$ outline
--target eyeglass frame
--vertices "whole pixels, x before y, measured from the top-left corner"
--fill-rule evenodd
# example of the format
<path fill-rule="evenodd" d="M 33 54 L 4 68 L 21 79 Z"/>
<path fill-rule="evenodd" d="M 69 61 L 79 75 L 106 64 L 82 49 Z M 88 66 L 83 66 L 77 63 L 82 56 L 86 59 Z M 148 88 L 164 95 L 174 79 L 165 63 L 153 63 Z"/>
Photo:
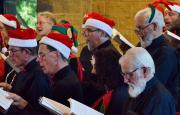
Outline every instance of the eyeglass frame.
<path fill-rule="evenodd" d="M 54 51 L 48 51 L 50 52 L 42 53 L 44 52 L 38 53 L 37 57 L 40 59 L 43 59 L 50 53 Z"/>
<path fill-rule="evenodd" d="M 141 34 L 145 32 L 143 31 L 151 25 L 151 24 L 155 24 L 153 23 L 149 23 L 149 24 L 143 27 L 136 27 L 136 29 L 134 29 L 134 32 L 137 34 Z"/>
<path fill-rule="evenodd" d="M 140 69 L 144 68 L 142 67 L 138 68 L 137 68 L 130 72 L 126 72 L 126 73 L 121 72 L 121 74 L 123 77 L 128 75 L 129 76 L 133 76 L 133 73 Z"/>
<path fill-rule="evenodd" d="M 97 31 L 100 31 L 100 29 L 95 29 L 85 28 L 82 33 L 83 36 L 89 36 L 89 34 Z"/>
<path fill-rule="evenodd" d="M 9 56 L 10 54 L 13 55 L 17 52 L 20 51 L 24 50 L 20 48 L 21 49 L 10 49 L 8 50 Z"/>

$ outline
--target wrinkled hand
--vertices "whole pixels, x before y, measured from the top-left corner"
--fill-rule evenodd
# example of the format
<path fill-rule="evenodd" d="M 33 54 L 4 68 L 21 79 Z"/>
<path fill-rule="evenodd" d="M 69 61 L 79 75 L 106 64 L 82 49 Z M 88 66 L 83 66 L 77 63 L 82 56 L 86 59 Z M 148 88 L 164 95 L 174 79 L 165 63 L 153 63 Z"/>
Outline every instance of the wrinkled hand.
<path fill-rule="evenodd" d="M 3 82 L 0 83 L 0 87 L 1 87 L 5 90 L 11 90 L 12 86 L 10 84 Z"/>
<path fill-rule="evenodd" d="M 19 109 L 23 109 L 27 106 L 28 102 L 18 95 L 17 95 L 13 93 L 9 93 L 9 96 L 6 98 L 11 99 L 14 101 L 13 104 L 14 105 L 18 107 Z"/>

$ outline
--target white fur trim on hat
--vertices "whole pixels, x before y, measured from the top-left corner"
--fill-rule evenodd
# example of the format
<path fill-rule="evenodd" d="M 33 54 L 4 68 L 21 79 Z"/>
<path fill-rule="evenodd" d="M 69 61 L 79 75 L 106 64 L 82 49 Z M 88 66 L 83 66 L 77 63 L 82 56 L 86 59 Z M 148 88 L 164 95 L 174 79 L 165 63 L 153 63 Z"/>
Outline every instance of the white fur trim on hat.
<path fill-rule="evenodd" d="M 169 7 L 170 7 L 172 11 L 176 11 L 176 12 L 180 13 L 180 6 L 176 5 L 169 5 Z"/>
<path fill-rule="evenodd" d="M 64 57 L 68 59 L 70 54 L 70 50 L 71 52 L 70 48 L 67 47 L 67 46 L 60 42 L 47 37 L 46 35 L 45 37 L 43 37 L 40 41 L 40 43 L 43 43 L 51 46 L 58 50 Z"/>
<path fill-rule="evenodd" d="M 35 39 L 28 39 L 24 40 L 15 38 L 10 38 L 8 42 L 8 45 L 12 46 L 23 47 L 36 47 L 37 45 L 37 40 Z"/>
<path fill-rule="evenodd" d="M 110 36 L 112 36 L 112 28 L 107 24 L 99 20 L 95 19 L 87 19 L 87 20 L 83 26 L 84 29 L 86 26 L 91 26 L 95 27 L 104 31 Z"/>
<path fill-rule="evenodd" d="M 14 20 L 10 21 L 2 15 L 0 15 L 0 21 L 4 24 L 14 28 L 17 28 L 16 21 L 12 21 Z"/>

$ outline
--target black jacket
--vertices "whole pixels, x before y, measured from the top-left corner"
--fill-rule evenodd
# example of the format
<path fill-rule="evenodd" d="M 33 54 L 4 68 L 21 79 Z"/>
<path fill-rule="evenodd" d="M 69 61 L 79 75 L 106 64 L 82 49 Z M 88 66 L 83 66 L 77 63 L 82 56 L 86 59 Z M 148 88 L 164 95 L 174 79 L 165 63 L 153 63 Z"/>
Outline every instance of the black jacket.
<path fill-rule="evenodd" d="M 165 85 L 165 86 L 170 92 L 175 99 L 177 99 L 178 91 L 178 80 L 179 78 L 177 77 L 178 73 L 177 61 L 178 61 L 176 53 L 176 49 L 168 45 L 165 40 L 163 36 L 160 36 L 160 37 L 153 40 L 152 44 L 146 48 L 148 52 L 149 52 L 153 59 L 155 64 L 156 74 L 156 75 L 161 82 L 161 83 Z"/>
<path fill-rule="evenodd" d="M 135 98 L 131 98 L 126 106 L 124 110 L 124 115 L 175 115 L 175 103 L 173 98 L 167 89 L 158 81 L 156 77 L 154 77 L 149 81 L 147 82 L 145 90 L 137 97 Z"/>
<path fill-rule="evenodd" d="M 40 68 L 39 64 L 36 61 L 36 59 L 34 59 L 26 66 L 24 71 L 23 71 L 18 74 L 14 84 L 10 92 L 11 92 L 15 93 L 19 95 L 29 103 L 23 110 L 18 109 L 16 106 L 11 106 L 8 111 L 7 114 L 8 115 L 43 115 L 50 114 L 44 108 L 40 106 L 38 101 L 39 99 L 39 97 L 44 96 L 49 97 L 51 92 L 50 88 L 50 84 L 49 79 L 43 72 Z"/>
<path fill-rule="evenodd" d="M 72 98 L 76 100 L 81 102 L 83 101 L 83 97 L 81 85 L 77 77 L 73 71 L 72 70 L 70 66 L 67 66 L 65 67 L 56 73 L 54 77 L 53 76 L 52 91 L 52 99 L 61 103 L 67 106 L 69 106 L 68 98 Z"/>

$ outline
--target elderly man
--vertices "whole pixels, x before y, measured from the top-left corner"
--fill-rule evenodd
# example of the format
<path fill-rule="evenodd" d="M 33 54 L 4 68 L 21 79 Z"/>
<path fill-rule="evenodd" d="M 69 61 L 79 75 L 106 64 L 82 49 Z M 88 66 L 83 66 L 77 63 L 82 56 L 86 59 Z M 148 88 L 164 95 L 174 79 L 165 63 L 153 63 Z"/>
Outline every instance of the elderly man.
<path fill-rule="evenodd" d="M 35 40 L 36 35 L 35 31 L 29 28 L 30 29 L 20 29 L 8 31 L 8 34 L 10 38 L 8 42 L 9 48 L 9 57 L 12 62 L 16 67 L 21 69 L 21 72 L 13 77 L 10 81 L 8 85 L 4 85 L 6 89 L 6 86 L 10 86 L 8 88 L 11 93 L 9 98 L 13 99 L 14 100 L 13 105 L 8 110 L 6 113 L 8 115 L 25 115 L 30 114 L 35 115 L 33 114 L 43 115 L 47 113 L 48 115 L 48 112 L 43 109 L 39 104 L 38 101 L 39 97 L 44 96 L 50 96 L 50 85 L 48 77 L 44 74 L 39 65 L 36 61 L 37 53 L 36 46 L 37 48 L 37 43 L 36 38 Z M 23 97 L 23 99 L 28 100 L 26 101 L 21 101 Z M 22 97 L 21 99 L 20 96 Z M 18 102 L 20 101 L 21 103 Z"/>
<path fill-rule="evenodd" d="M 96 87 L 100 84 L 96 84 L 96 76 L 95 78 L 93 74 L 91 74 L 92 68 L 92 66 L 90 62 L 93 53 L 98 50 L 105 48 L 111 48 L 117 51 L 110 41 L 110 39 L 112 35 L 112 29 L 115 24 L 114 21 L 98 13 L 92 12 L 88 13 L 87 13 L 84 18 L 84 24 L 82 25 L 83 29 L 83 35 L 86 41 L 87 44 L 88 45 L 83 48 L 81 53 L 80 56 L 80 60 L 84 69 L 83 88 L 85 89 L 83 90 L 85 99 L 85 103 L 90 106 L 91 105 L 92 105 L 95 100 L 104 93 L 103 90 L 104 89 L 98 89 L 98 87 Z"/>
<path fill-rule="evenodd" d="M 130 97 L 131 97 L 124 110 L 124 115 L 175 115 L 175 103 L 173 98 L 167 89 L 161 84 L 157 78 L 158 76 L 155 75 L 155 67 L 154 62 L 150 54 L 144 48 L 140 47 L 136 47 L 128 50 L 125 55 L 120 58 L 119 62 L 121 66 L 123 78 L 124 78 L 124 82 L 128 84 L 129 87 L 128 90 Z"/>
<path fill-rule="evenodd" d="M 42 69 L 44 73 L 49 75 L 52 80 L 52 99 L 53 99 L 59 102 L 68 106 L 69 106 L 69 102 L 67 100 L 68 98 L 72 98 L 81 102 L 82 102 L 82 90 L 81 85 L 77 77 L 73 71 L 68 63 L 67 59 L 69 58 L 72 45 L 72 42 L 67 34 L 64 34 L 55 32 L 51 32 L 46 36 L 41 39 L 39 48 L 38 52 L 38 56 L 39 54 L 38 60 Z"/>
<path fill-rule="evenodd" d="M 176 50 L 174 48 L 170 47 L 169 47 L 164 38 L 163 33 L 163 28 L 165 25 L 163 16 L 161 12 L 155 8 L 153 7 L 147 7 L 147 8 L 140 10 L 135 16 L 135 31 L 138 36 L 140 40 L 141 46 L 143 47 L 149 52 L 153 59 L 156 67 L 156 74 L 158 78 L 165 86 L 171 93 L 174 97 L 176 99 L 177 99 L 178 91 L 178 80 L 179 78 L 177 76 L 178 73 L 177 62 Z"/>

